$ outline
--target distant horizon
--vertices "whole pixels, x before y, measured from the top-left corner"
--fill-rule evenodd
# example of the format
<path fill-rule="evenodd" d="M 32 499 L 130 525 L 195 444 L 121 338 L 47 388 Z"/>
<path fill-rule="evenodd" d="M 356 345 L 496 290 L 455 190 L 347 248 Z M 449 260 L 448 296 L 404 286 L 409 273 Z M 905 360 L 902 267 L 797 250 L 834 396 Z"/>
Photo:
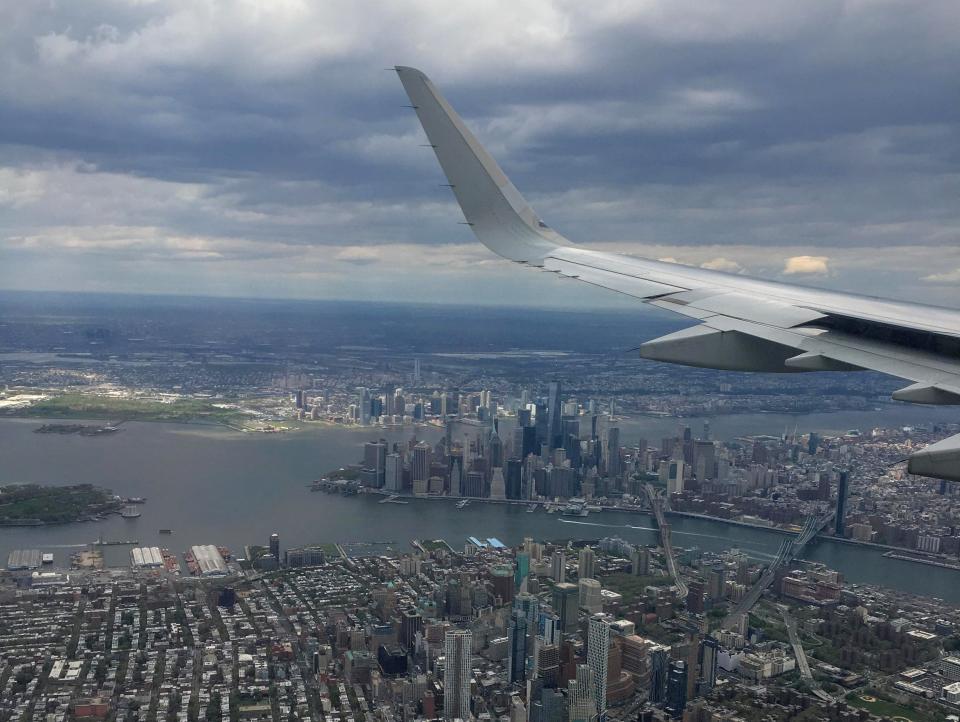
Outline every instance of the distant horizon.
<path fill-rule="evenodd" d="M 563 312 L 573 311 L 586 313 L 597 312 L 630 313 L 632 309 L 648 310 L 659 316 L 663 315 L 676 316 L 650 306 L 637 299 L 624 299 L 623 305 L 599 306 L 579 306 L 537 305 L 509 303 L 469 303 L 426 300 L 422 301 L 382 299 L 361 299 L 326 297 L 288 297 L 223 295 L 204 293 L 189 294 L 181 293 L 81 290 L 25 290 L 0 288 L 0 296 L 30 295 L 55 297 L 60 296 L 113 297 L 155 299 L 188 299 L 248 302 L 285 303 L 341 303 L 346 304 L 446 308 L 492 308 L 510 310 L 529 310 Z"/>

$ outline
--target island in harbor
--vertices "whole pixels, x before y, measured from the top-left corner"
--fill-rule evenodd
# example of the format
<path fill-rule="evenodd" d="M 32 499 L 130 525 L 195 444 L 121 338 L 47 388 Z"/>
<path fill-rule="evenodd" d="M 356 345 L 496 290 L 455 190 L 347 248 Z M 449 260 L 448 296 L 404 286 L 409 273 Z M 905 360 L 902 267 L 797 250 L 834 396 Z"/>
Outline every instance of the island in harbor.
<path fill-rule="evenodd" d="M 111 491 L 88 484 L 81 484 L 62 486 L 42 486 L 30 484 L 13 484 L 0 487 L 0 526 L 39 526 L 101 519 L 106 514 L 119 512 L 123 506 L 123 500 L 115 496 Z"/>
<path fill-rule="evenodd" d="M 119 430 L 119 426 L 115 424 L 105 425 L 96 425 L 65 423 L 47 423 L 35 429 L 33 433 L 48 434 L 78 434 L 82 436 L 96 436 L 115 433 Z"/>

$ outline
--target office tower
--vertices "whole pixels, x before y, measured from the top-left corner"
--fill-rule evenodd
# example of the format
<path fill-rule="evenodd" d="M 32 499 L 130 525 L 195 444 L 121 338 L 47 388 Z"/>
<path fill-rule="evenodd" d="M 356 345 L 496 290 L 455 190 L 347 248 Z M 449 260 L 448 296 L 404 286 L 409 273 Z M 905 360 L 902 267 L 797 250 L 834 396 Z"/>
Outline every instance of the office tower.
<path fill-rule="evenodd" d="M 506 488 L 503 469 L 499 467 L 495 467 L 492 471 L 490 493 L 490 498 L 494 500 L 502 500 L 506 499 Z"/>
<path fill-rule="evenodd" d="M 536 668 L 536 673 L 537 677 L 542 683 L 545 688 L 556 688 L 559 683 L 560 652 L 557 644 L 540 640 L 537 645 Z"/>
<path fill-rule="evenodd" d="M 595 579 L 587 578 L 581 578 L 578 580 L 579 602 L 579 606 L 584 609 L 589 613 L 596 613 L 602 611 L 602 605 L 601 586 L 600 582 Z"/>
<path fill-rule="evenodd" d="M 668 656 L 669 648 L 661 645 L 656 645 L 651 647 L 649 653 L 651 674 L 650 681 L 649 700 L 654 703 L 658 704 L 663 702 L 666 698 L 667 680 L 669 668 L 669 658 Z"/>
<path fill-rule="evenodd" d="M 561 385 L 559 381 L 551 381 L 548 387 L 548 400 L 547 437 L 545 440 L 551 450 L 563 445 L 562 436 L 562 417 L 563 411 L 561 397 Z"/>
<path fill-rule="evenodd" d="M 704 420 L 703 424 L 702 439 L 704 441 L 712 441 L 711 425 L 709 420 Z"/>
<path fill-rule="evenodd" d="M 697 579 L 692 581 L 688 585 L 688 593 L 686 599 L 686 605 L 689 612 L 696 614 L 702 614 L 704 610 L 704 584 L 702 580 Z"/>
<path fill-rule="evenodd" d="M 807 452 L 812 455 L 816 454 L 819 444 L 820 439 L 818 434 L 814 432 L 810 432 L 808 440 L 808 445 Z"/>
<path fill-rule="evenodd" d="M 548 406 L 542 400 L 538 400 L 534 406 L 534 427 L 536 431 L 536 442 L 538 450 L 542 444 L 547 444 L 548 432 Z"/>
<path fill-rule="evenodd" d="M 414 361 L 413 379 L 415 383 L 420 382 L 421 378 L 421 372 L 420 361 L 417 357 Z"/>
<path fill-rule="evenodd" d="M 576 669 L 576 679 L 570 681 L 568 686 L 569 722 L 592 722 L 597 718 L 595 681 L 592 669 L 587 665 L 578 665 Z"/>
<path fill-rule="evenodd" d="M 411 477 L 414 482 L 419 481 L 425 481 L 429 479 L 432 450 L 431 446 L 425 442 L 420 442 L 414 447 L 411 468 Z"/>
<path fill-rule="evenodd" d="M 491 467 L 502 467 L 504 463 L 504 450 L 502 440 L 495 429 L 490 435 L 487 446 L 488 457 L 490 462 Z"/>
<path fill-rule="evenodd" d="M 637 547 L 631 555 L 632 570 L 633 576 L 649 576 L 649 567 L 650 555 L 649 550 L 645 547 Z"/>
<path fill-rule="evenodd" d="M 371 407 L 369 389 L 359 386 L 357 396 L 358 400 L 357 400 L 359 423 L 364 426 L 369 425 L 370 421 Z"/>
<path fill-rule="evenodd" d="M 694 466 L 694 473 L 697 479 L 702 482 L 702 481 L 716 478 L 717 471 L 716 456 L 716 447 L 712 442 L 706 441 L 695 441 L 693 444 L 694 458 L 693 462 Z"/>
<path fill-rule="evenodd" d="M 551 557 L 551 577 L 555 583 L 565 582 L 565 557 L 562 551 L 556 550 Z"/>
<path fill-rule="evenodd" d="M 818 492 L 817 499 L 824 501 L 829 501 L 831 494 L 831 486 L 829 473 L 824 472 L 819 473 Z"/>
<path fill-rule="evenodd" d="M 363 471 L 368 472 L 371 483 L 366 484 L 375 488 L 381 488 L 385 483 L 385 464 L 388 447 L 387 443 L 383 438 L 376 442 L 367 442 L 364 446 L 364 450 Z"/>
<path fill-rule="evenodd" d="M 392 453 L 385 456 L 384 486 L 387 490 L 398 493 L 403 491 L 403 472 L 402 457 L 397 453 Z"/>
<path fill-rule="evenodd" d="M 449 720 L 454 719 L 470 719 L 471 664 L 472 656 L 472 631 L 456 629 L 446 632 L 444 644 L 445 657 L 444 678 L 444 718 Z"/>
<path fill-rule="evenodd" d="M 599 716 L 603 720 L 606 710 L 606 698 L 608 663 L 610 648 L 610 633 L 609 618 L 602 614 L 595 614 L 589 619 L 588 630 L 587 663 L 593 673 L 596 709 Z"/>
<path fill-rule="evenodd" d="M 281 559 L 280 552 L 280 541 L 279 536 L 276 532 L 270 535 L 269 544 L 270 554 L 274 556 L 278 563 L 279 563 Z"/>
<path fill-rule="evenodd" d="M 560 644 L 562 632 L 560 625 L 560 618 L 558 614 L 546 611 L 541 611 L 539 615 L 538 630 L 540 635 L 546 644 Z"/>
<path fill-rule="evenodd" d="M 453 496 L 459 496 L 463 495 L 463 478 L 461 457 L 454 455 L 452 462 L 450 476 L 450 494 Z"/>
<path fill-rule="evenodd" d="M 718 640 L 711 636 L 707 636 L 700 642 L 699 656 L 700 678 L 698 688 L 698 694 L 705 694 L 715 686 L 716 682 L 718 662 L 719 644 Z"/>
<path fill-rule="evenodd" d="M 512 684 L 522 684 L 526 679 L 527 638 L 528 628 L 528 620 L 522 609 L 515 609 L 511 617 L 509 631 L 508 681 Z"/>
<path fill-rule="evenodd" d="M 567 722 L 567 700 L 559 689 L 543 689 L 541 696 L 541 702 L 542 715 L 540 719 L 536 721 L 531 718 L 531 722 Z"/>
<path fill-rule="evenodd" d="M 561 632 L 565 634 L 573 633 L 577 630 L 578 622 L 579 591 L 577 585 L 564 582 L 555 585 L 553 590 L 552 605 L 555 612 L 559 615 Z"/>
<path fill-rule="evenodd" d="M 838 490 L 836 511 L 835 518 L 835 535 L 842 538 L 845 534 L 845 520 L 846 506 L 848 491 L 848 471 L 841 471 L 838 476 Z"/>
<path fill-rule="evenodd" d="M 681 493 L 684 491 L 685 463 L 681 460 L 670 460 L 667 464 L 667 476 L 666 481 L 668 494 Z M 661 467 L 661 476 L 662 474 L 662 465 Z"/>
<path fill-rule="evenodd" d="M 595 554 L 592 548 L 588 547 L 583 547 L 579 553 L 579 557 L 578 576 L 582 578 L 594 578 Z"/>
<path fill-rule="evenodd" d="M 687 676 L 688 672 L 686 663 L 682 661 L 675 661 L 670 664 L 667 679 L 667 688 L 665 710 L 675 719 L 681 718 L 687 702 Z"/>
<path fill-rule="evenodd" d="M 717 565 L 712 568 L 708 574 L 708 597 L 713 602 L 721 600 L 725 594 L 725 568 L 721 565 Z"/>
<path fill-rule="evenodd" d="M 520 552 L 516 554 L 515 560 L 516 564 L 515 571 L 514 584 L 516 589 L 520 588 L 524 580 L 529 576 L 530 568 L 530 555 L 526 553 Z"/>
<path fill-rule="evenodd" d="M 408 649 L 412 649 L 415 645 L 417 633 L 421 631 L 423 626 L 423 621 L 421 615 L 413 608 L 402 610 L 401 615 L 400 643 Z"/>
<path fill-rule="evenodd" d="M 506 460 L 505 475 L 505 493 L 507 499 L 511 499 L 518 500 L 522 498 L 522 461 L 518 458 L 514 458 Z"/>
<path fill-rule="evenodd" d="M 610 427 L 607 432 L 606 465 L 607 475 L 611 477 L 618 477 L 622 472 L 622 466 L 620 452 L 619 427 Z"/>
<path fill-rule="evenodd" d="M 483 497 L 484 485 L 484 478 L 482 473 L 478 471 L 471 471 L 466 474 L 462 487 L 462 496 L 477 498 Z"/>

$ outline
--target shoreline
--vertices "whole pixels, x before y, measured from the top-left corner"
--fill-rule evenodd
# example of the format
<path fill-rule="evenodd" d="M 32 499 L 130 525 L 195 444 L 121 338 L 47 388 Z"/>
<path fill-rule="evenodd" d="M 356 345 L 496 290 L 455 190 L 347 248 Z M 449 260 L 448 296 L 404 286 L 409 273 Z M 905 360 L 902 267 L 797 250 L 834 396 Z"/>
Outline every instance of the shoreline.
<path fill-rule="evenodd" d="M 954 565 L 949 557 L 941 556 L 932 556 L 927 558 L 910 556 L 917 550 L 872 542 L 866 542 L 823 534 L 817 534 L 815 540 L 892 552 L 902 555 L 890 557 L 898 560 L 936 566 L 949 570 L 960 571 L 960 564 Z M 443 500 L 456 502 L 465 499 L 473 503 L 481 503 L 495 505 L 535 506 L 544 507 L 555 503 L 536 500 L 493 500 L 483 497 L 419 496 L 370 489 L 359 493 L 388 497 L 395 496 L 405 500 Z M 690 512 L 672 511 L 665 511 L 665 515 L 682 517 L 777 533 L 784 536 L 796 537 L 796 532 L 779 527 L 722 518 Z M 634 508 L 601 507 L 601 512 L 615 512 L 648 516 L 654 519 L 652 511 Z"/>

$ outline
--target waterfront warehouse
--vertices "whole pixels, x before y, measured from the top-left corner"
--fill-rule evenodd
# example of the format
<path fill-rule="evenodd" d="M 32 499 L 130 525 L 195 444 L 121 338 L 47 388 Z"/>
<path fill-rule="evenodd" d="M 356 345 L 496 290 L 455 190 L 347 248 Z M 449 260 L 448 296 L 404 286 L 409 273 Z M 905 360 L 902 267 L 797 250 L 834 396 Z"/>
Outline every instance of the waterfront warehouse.
<path fill-rule="evenodd" d="M 216 546 L 212 545 L 195 545 L 191 549 L 193 555 L 196 561 L 201 576 L 222 576 L 227 574 L 227 569 L 225 561 Z"/>

